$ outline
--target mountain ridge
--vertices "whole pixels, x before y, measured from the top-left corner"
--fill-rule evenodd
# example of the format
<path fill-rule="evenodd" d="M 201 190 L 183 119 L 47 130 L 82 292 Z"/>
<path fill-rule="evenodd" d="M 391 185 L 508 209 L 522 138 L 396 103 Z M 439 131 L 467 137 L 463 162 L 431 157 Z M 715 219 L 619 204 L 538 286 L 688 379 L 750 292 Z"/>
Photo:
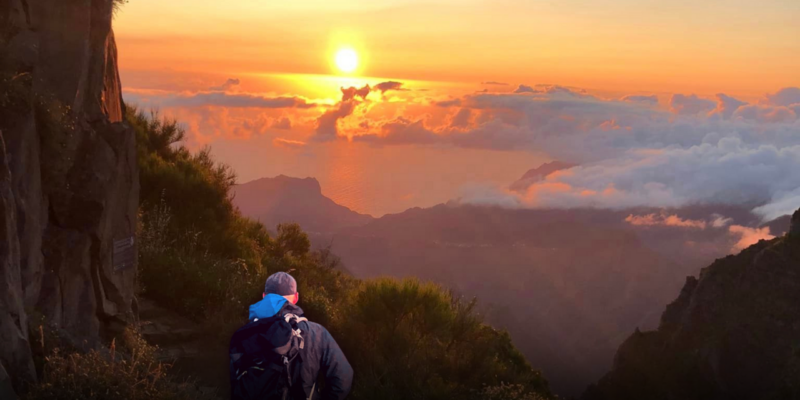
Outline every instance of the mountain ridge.
<path fill-rule="evenodd" d="M 366 224 L 375 219 L 370 215 L 358 213 L 345 206 L 339 204 L 322 194 L 321 186 L 318 180 L 312 177 L 296 178 L 283 175 L 279 175 L 271 178 L 267 177 L 258 179 L 234 186 L 232 190 L 233 194 L 232 203 L 246 216 L 263 223 L 270 229 L 274 229 L 279 223 L 297 222 L 307 231 L 313 233 L 323 233 L 336 231 L 344 228 Z"/>
<path fill-rule="evenodd" d="M 698 277 L 688 277 L 678 297 L 666 307 L 657 330 L 643 332 L 637 329 L 617 350 L 612 370 L 582 396 L 584 400 L 669 399 L 800 399 L 800 341 L 798 337 L 800 328 L 800 256 L 800 209 L 793 215 L 789 233 L 768 241 L 762 240 L 739 253 L 721 258 L 702 270 Z"/>

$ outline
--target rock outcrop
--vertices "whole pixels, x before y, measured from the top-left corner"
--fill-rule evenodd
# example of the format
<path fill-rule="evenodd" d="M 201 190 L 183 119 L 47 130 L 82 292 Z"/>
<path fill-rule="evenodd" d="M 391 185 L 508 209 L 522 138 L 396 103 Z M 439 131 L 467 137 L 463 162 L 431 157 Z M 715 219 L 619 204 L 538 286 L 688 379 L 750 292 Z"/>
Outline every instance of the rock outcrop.
<path fill-rule="evenodd" d="M 584 395 L 586 400 L 611 399 L 685 399 L 800 399 L 800 234 L 800 210 L 794 215 L 789 235 L 769 241 L 761 241 L 737 255 L 721 259 L 701 271 L 699 279 L 689 277 L 677 300 L 668 306 L 662 317 L 658 330 L 653 332 L 636 332 L 620 347 L 615 357 L 613 369 Z"/>
<path fill-rule="evenodd" d="M 135 233 L 139 191 L 134 131 L 125 124 L 114 36 L 111 28 L 114 0 L 0 0 L 0 129 L 5 145 L 0 158 L 0 241 L 0 341 L 0 365 L 15 382 L 34 380 L 27 335 L 26 309 L 41 313 L 51 323 L 63 329 L 81 342 L 91 344 L 102 335 L 105 323 L 116 318 L 127 318 L 131 309 L 135 272 Z"/>
<path fill-rule="evenodd" d="M 233 204 L 240 209 L 243 215 L 261 222 L 269 229 L 274 229 L 279 223 L 295 222 L 300 224 L 304 230 L 310 233 L 324 233 L 335 232 L 345 228 L 365 225 L 373 220 L 372 216 L 358 213 L 336 203 L 331 199 L 323 195 L 319 182 L 314 178 L 295 178 L 281 175 L 273 178 L 262 178 L 236 186 L 232 189 L 233 195 Z"/>

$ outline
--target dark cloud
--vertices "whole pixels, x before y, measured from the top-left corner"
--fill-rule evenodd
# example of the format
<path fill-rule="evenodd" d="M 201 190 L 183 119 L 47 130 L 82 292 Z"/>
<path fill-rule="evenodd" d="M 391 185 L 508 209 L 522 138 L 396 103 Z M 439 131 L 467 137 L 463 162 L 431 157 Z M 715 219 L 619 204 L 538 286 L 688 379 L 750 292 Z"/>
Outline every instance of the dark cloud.
<path fill-rule="evenodd" d="M 214 92 L 180 93 L 162 92 L 148 93 L 127 91 L 125 95 L 126 101 L 139 104 L 163 107 L 190 107 L 211 106 L 241 108 L 267 108 L 271 109 L 284 108 L 297 108 L 304 109 L 316 107 L 317 105 L 299 97 L 267 97 L 255 94 L 239 93 Z"/>
<path fill-rule="evenodd" d="M 356 102 L 352 100 L 340 102 L 337 107 L 326 111 L 318 118 L 315 139 L 319 141 L 328 141 L 336 139 L 338 135 L 338 121 L 352 114 L 356 106 Z"/>
<path fill-rule="evenodd" d="M 775 106 L 791 106 L 795 104 L 800 104 L 800 88 L 794 87 L 788 87 L 784 88 L 773 94 L 769 94 L 766 96 L 767 104 Z"/>
<path fill-rule="evenodd" d="M 789 123 L 796 120 L 797 116 L 793 110 L 787 107 L 778 106 L 778 107 L 758 105 L 749 105 L 738 108 L 733 115 L 738 118 L 765 123 Z"/>
<path fill-rule="evenodd" d="M 380 128 L 380 134 L 371 134 L 356 136 L 353 140 L 377 144 L 395 145 L 412 144 L 425 144 L 430 145 L 441 141 L 441 138 L 434 132 L 426 128 L 422 120 L 413 121 L 400 117 L 396 119 L 382 124 Z"/>
<path fill-rule="evenodd" d="M 676 94 L 671 97 L 670 104 L 670 108 L 674 113 L 682 115 L 689 115 L 706 114 L 715 109 L 717 104 L 711 100 L 701 98 L 694 94 L 690 95 Z"/>
<path fill-rule="evenodd" d="M 397 91 L 406 91 L 409 89 L 402 88 L 403 84 L 402 82 L 392 81 L 385 81 L 387 82 L 382 82 L 374 86 L 373 89 L 379 91 L 383 94 L 388 91 L 394 90 Z"/>
<path fill-rule="evenodd" d="M 522 84 L 520 84 L 517 89 L 514 90 L 514 93 L 537 93 L 538 91 L 533 88 L 533 87 Z"/>
<path fill-rule="evenodd" d="M 481 85 L 503 86 L 508 86 L 509 84 L 504 82 L 490 81 L 481 82 Z"/>
<path fill-rule="evenodd" d="M 301 148 L 306 147 L 307 143 L 302 141 L 290 139 L 282 138 L 274 138 L 273 141 L 273 145 L 277 147 L 297 148 Z"/>
<path fill-rule="evenodd" d="M 453 99 L 444 101 L 435 102 L 434 104 L 439 107 L 449 107 L 460 106 L 461 104 L 461 99 L 455 98 L 457 99 Z"/>
<path fill-rule="evenodd" d="M 292 126 L 291 120 L 287 117 L 283 117 L 276 119 L 272 122 L 271 127 L 275 129 L 287 130 L 291 130 Z"/>
<path fill-rule="evenodd" d="M 716 112 L 726 119 L 730 118 L 739 108 L 748 104 L 747 102 L 741 101 L 737 99 L 727 95 L 720 93 L 716 95 L 718 102 L 717 108 Z"/>
<path fill-rule="evenodd" d="M 238 86 L 240 84 L 240 80 L 237 78 L 228 78 L 227 81 L 220 86 L 216 87 L 212 87 L 207 90 L 214 91 L 225 91 L 229 90 L 234 87 Z"/>
<path fill-rule="evenodd" d="M 471 118 L 473 113 L 469 108 L 461 108 L 452 118 L 450 122 L 450 128 L 465 128 L 469 126 Z"/>
<path fill-rule="evenodd" d="M 364 101 L 369 94 L 371 90 L 370 85 L 366 85 L 360 89 L 354 87 L 344 88 L 340 88 L 342 93 L 342 97 L 341 101 L 344 102 L 354 100 L 356 96 L 360 97 Z"/>
<path fill-rule="evenodd" d="M 642 104 L 650 106 L 657 106 L 659 101 L 657 95 L 651 95 L 647 96 L 643 95 L 629 95 L 622 98 L 623 101 Z"/>

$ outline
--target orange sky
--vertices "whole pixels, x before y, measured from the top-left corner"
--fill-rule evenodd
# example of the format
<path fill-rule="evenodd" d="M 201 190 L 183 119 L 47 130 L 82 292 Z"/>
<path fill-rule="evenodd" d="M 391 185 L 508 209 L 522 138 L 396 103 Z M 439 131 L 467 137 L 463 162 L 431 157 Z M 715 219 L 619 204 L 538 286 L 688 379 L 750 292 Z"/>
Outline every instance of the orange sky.
<path fill-rule="evenodd" d="M 357 48 L 364 62 L 363 75 L 401 79 L 476 82 L 492 80 L 514 83 L 548 83 L 627 92 L 682 92 L 713 93 L 724 91 L 746 97 L 800 84 L 800 23 L 800 2 L 789 0 L 754 1 L 618 0 L 501 1 L 451 0 L 424 2 L 400 0 L 347 1 L 325 0 L 286 2 L 247 0 L 231 2 L 188 0 L 133 0 L 118 13 L 116 27 L 124 69 L 168 69 L 235 74 L 256 73 L 330 73 L 331 50 L 345 44 Z"/>
<path fill-rule="evenodd" d="M 523 206 L 571 205 L 672 205 L 718 198 L 718 194 L 759 188 L 764 179 L 757 173 L 745 175 L 746 163 L 725 167 L 738 151 L 744 160 L 765 144 L 793 154 L 800 151 L 800 4 L 797 0 L 604 0 L 441 0 L 434 2 L 403 0 L 316 0 L 294 1 L 130 0 L 117 14 L 115 23 L 125 101 L 145 109 L 154 108 L 184 124 L 190 149 L 210 144 L 217 159 L 235 168 L 240 182 L 280 174 L 318 177 L 325 194 L 354 210 L 380 215 L 468 196 L 480 202 L 522 202 Z M 553 159 L 588 166 L 563 182 L 532 188 L 522 200 L 485 191 L 486 186 L 503 191 L 530 168 Z M 784 183 L 752 192 L 750 202 L 774 201 L 765 213 L 777 213 L 800 200 L 793 183 L 797 176 L 777 152 L 770 167 L 786 173 Z M 675 180 L 668 172 L 656 179 L 646 168 L 658 162 L 677 169 L 701 149 L 717 161 L 700 163 L 679 175 L 719 182 L 718 187 L 687 179 Z M 359 55 L 359 68 L 349 75 L 336 70 L 333 60 L 337 50 L 352 47 Z M 594 163 L 607 164 L 607 168 L 591 169 Z"/>

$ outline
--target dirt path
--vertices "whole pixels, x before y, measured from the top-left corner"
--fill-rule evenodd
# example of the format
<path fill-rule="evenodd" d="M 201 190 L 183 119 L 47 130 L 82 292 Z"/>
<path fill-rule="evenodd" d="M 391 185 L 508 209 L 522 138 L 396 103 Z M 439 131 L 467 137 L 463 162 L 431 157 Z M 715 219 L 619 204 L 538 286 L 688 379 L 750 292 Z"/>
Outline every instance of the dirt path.
<path fill-rule="evenodd" d="M 150 343 L 159 347 L 159 359 L 164 362 L 173 364 L 172 373 L 183 379 L 193 379 L 204 392 L 221 399 L 229 398 L 228 365 L 227 346 L 203 335 L 198 324 L 173 312 L 160 307 L 150 300 L 139 298 L 139 315 L 142 335 Z"/>

